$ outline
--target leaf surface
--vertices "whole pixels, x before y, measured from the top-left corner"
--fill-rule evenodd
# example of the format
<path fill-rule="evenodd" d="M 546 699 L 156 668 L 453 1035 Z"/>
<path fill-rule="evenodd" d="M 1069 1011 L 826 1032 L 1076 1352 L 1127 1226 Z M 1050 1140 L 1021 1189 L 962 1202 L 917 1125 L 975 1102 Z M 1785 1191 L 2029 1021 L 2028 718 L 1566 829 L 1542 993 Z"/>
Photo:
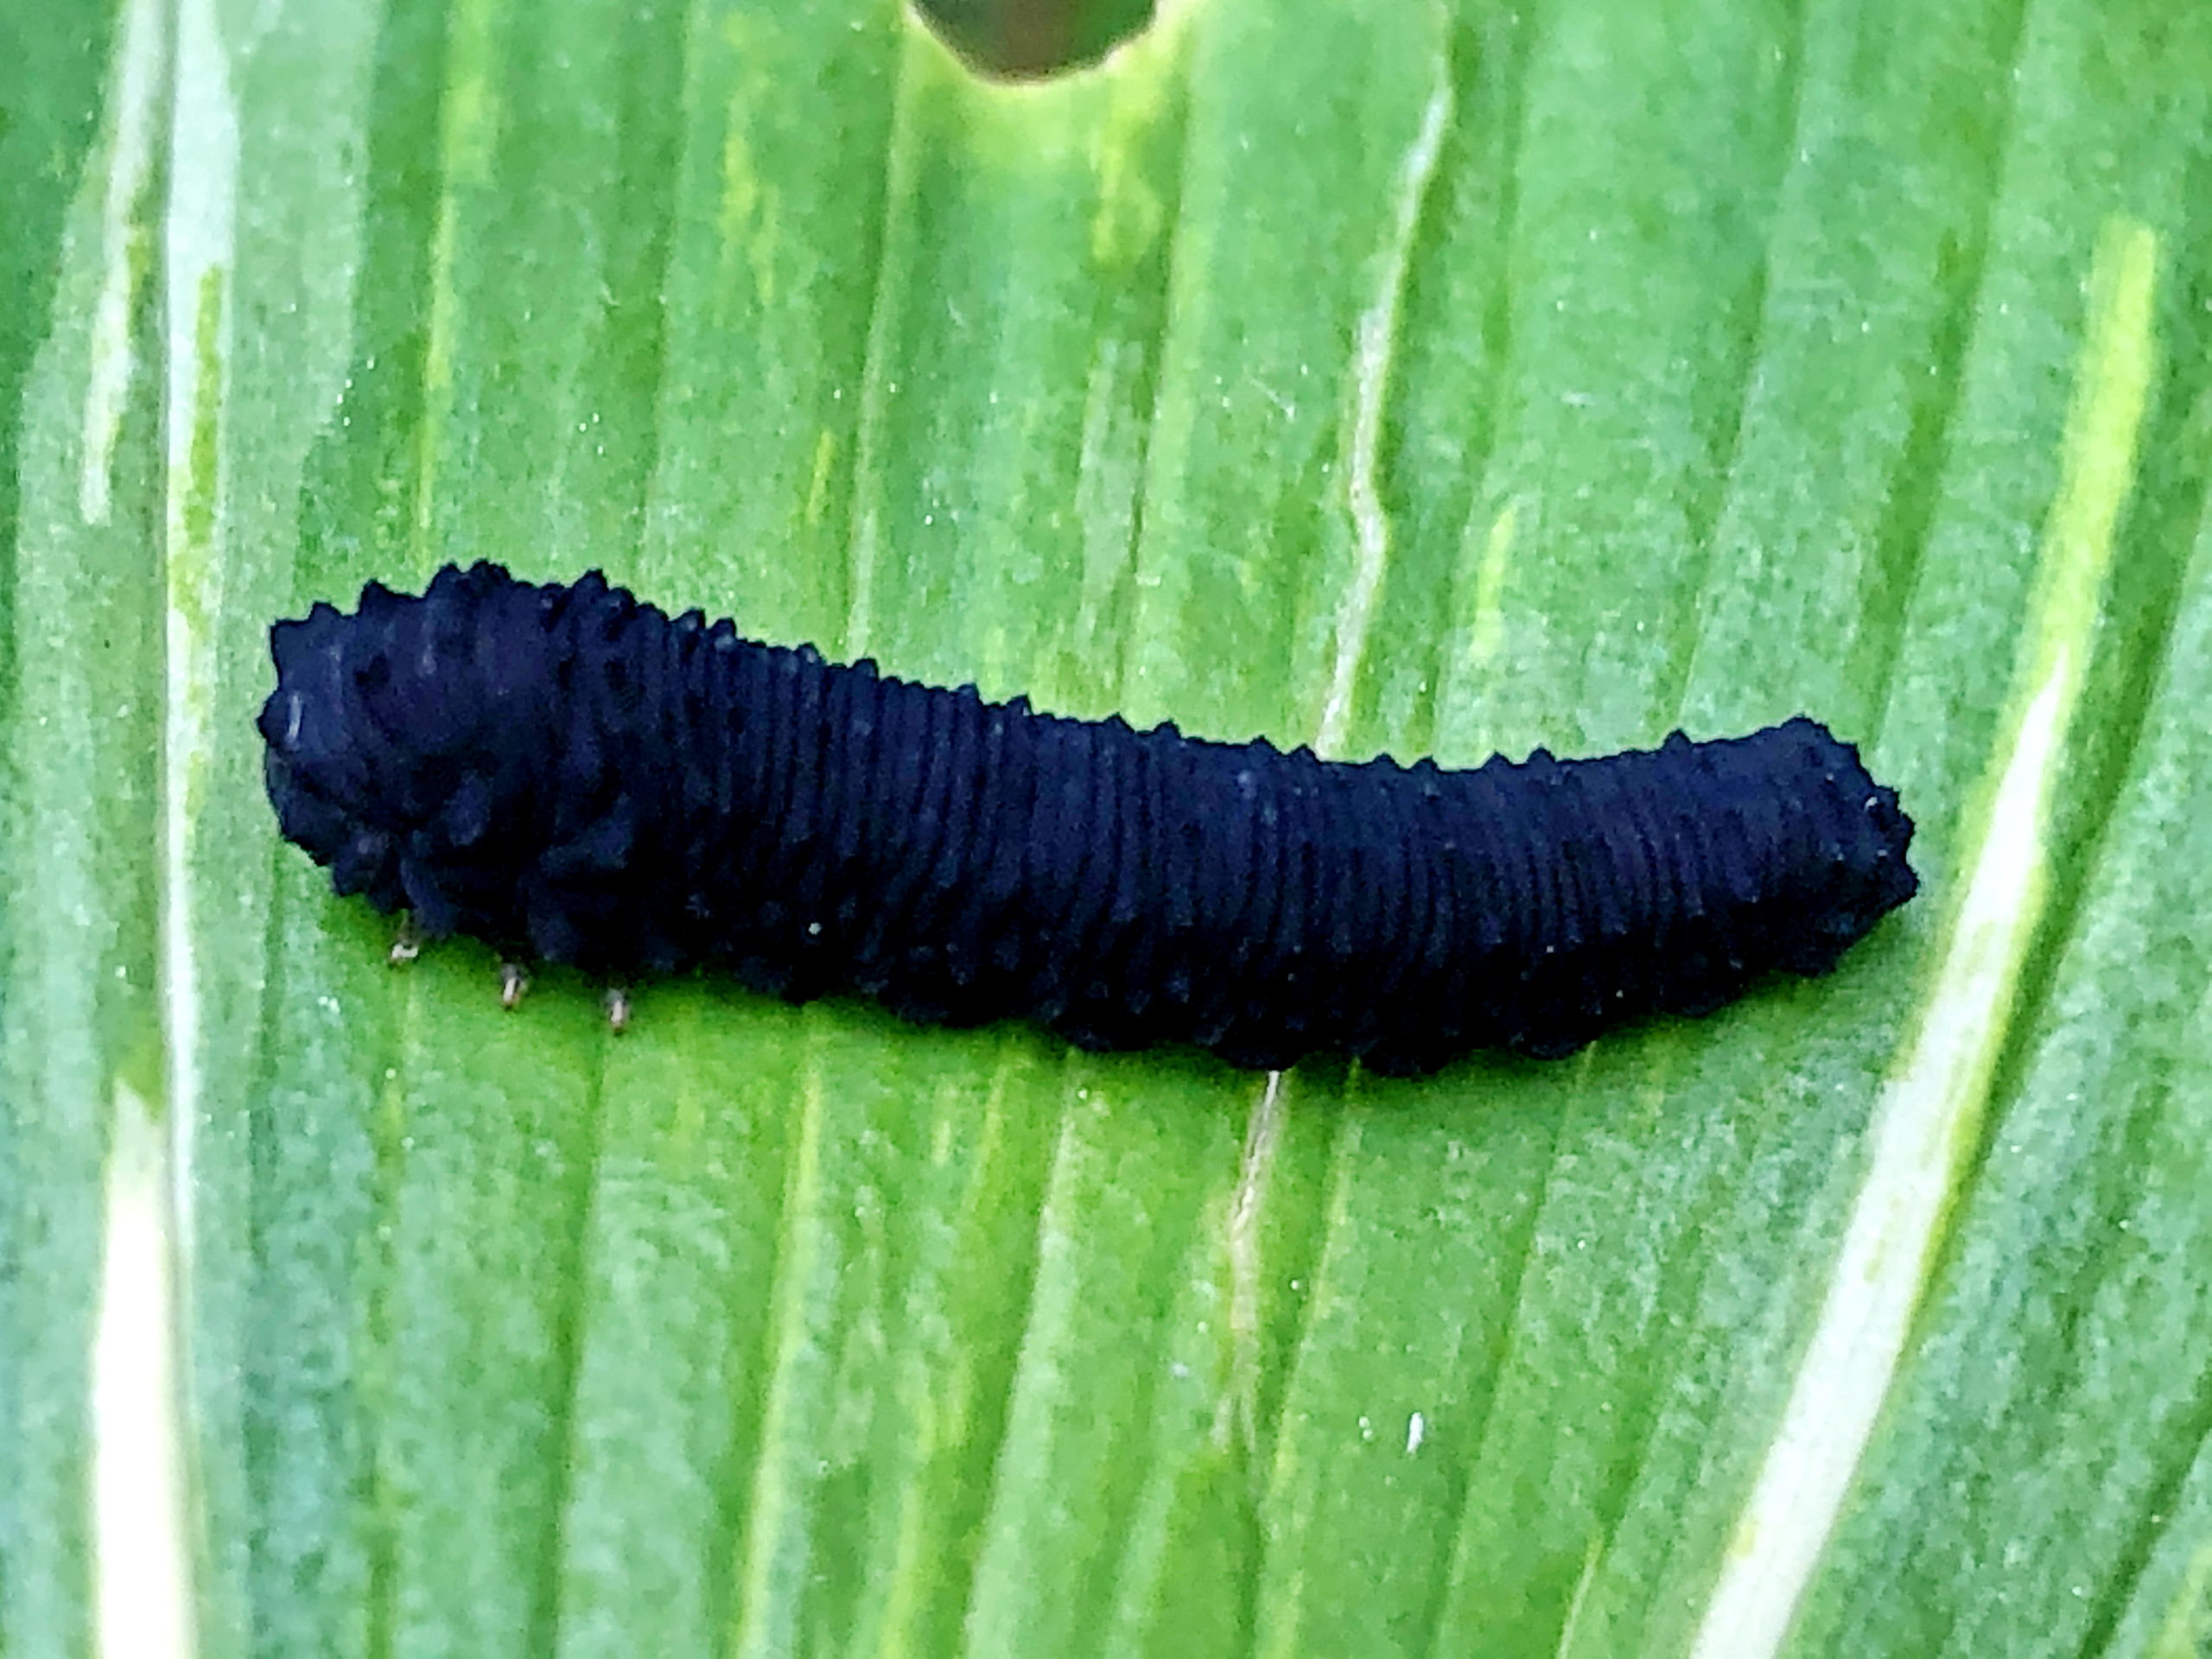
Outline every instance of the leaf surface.
<path fill-rule="evenodd" d="M 72 0 L 15 22 L 0 71 L 0 1651 L 399 1654 L 2191 1654 L 2212 1636 L 2212 557 L 2204 546 L 2212 319 L 2212 20 L 2148 1 L 1192 3 L 1089 71 L 1043 85 L 985 85 L 895 6 L 603 0 Z M 848 1001 L 790 1009 L 709 982 L 645 988 L 620 1039 L 589 983 L 551 972 L 508 1014 L 487 953 L 457 943 L 389 970 L 386 931 L 276 837 L 253 732 L 271 619 L 483 556 L 547 579 L 597 567 L 668 607 L 1048 708 L 1369 754 L 1588 753 L 1817 715 L 1904 792 L 1925 895 L 1822 982 L 1773 986 L 1707 1022 L 1653 1025 L 1557 1065 L 1477 1058 L 1418 1084 L 1319 1065 L 1268 1081 L 1185 1053 L 1083 1058 L 1029 1030 L 918 1031 Z"/>

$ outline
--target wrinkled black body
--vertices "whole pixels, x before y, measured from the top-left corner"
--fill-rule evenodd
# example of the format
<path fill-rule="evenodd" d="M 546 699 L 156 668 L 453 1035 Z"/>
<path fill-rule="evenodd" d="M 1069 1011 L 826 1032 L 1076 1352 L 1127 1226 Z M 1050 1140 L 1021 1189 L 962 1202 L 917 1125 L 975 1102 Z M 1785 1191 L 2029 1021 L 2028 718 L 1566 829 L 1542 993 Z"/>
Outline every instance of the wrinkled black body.
<path fill-rule="evenodd" d="M 424 937 L 467 932 L 501 948 L 620 977 L 707 965 L 791 1000 L 856 990 L 914 1020 L 961 1023 L 1032 1016 L 1086 1048 L 1195 1043 L 1239 1065 L 1282 1067 L 1317 1050 L 1352 1053 L 1381 1072 L 1421 1073 L 1478 1046 L 1560 1055 L 1629 1018 L 1710 1010 L 1772 969 L 1820 974 L 1917 886 L 1905 858 L 1912 825 L 1847 747 L 1805 718 L 1746 737 L 1574 762 L 1494 760 L 1475 771 L 1329 763 L 1257 741 L 1233 746 L 1066 718 L 825 663 L 816 652 L 753 644 L 695 612 L 674 620 L 591 575 L 571 586 L 530 586 L 483 564 L 442 571 L 420 599 L 369 585 L 353 616 L 325 605 L 271 630 L 279 685 L 261 713 L 269 790 L 285 836 L 383 911 L 409 908 Z"/>

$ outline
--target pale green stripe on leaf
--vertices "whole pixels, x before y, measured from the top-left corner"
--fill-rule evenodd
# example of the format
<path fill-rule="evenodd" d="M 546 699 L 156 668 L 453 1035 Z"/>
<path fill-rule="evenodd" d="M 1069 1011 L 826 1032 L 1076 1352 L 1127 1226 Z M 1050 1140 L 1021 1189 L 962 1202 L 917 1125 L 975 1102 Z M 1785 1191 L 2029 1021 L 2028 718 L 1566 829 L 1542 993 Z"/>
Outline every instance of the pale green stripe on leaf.
<path fill-rule="evenodd" d="M 105 1171 L 101 1269 L 89 1373 L 96 1650 L 106 1659 L 188 1659 L 196 1649 L 188 1452 L 181 1389 L 178 1262 L 170 1146 L 161 1112 L 127 1084 L 118 1084 Z"/>
<path fill-rule="evenodd" d="M 2147 226 L 2115 221 L 2100 240 L 2057 493 L 2045 530 L 2012 714 L 1961 834 L 1962 887 L 1909 1045 L 1877 1104 L 1869 1162 L 1814 1331 L 1696 1637 L 1699 1659 L 1777 1653 L 1845 1502 L 1899 1363 L 1957 1185 L 1986 1109 L 1991 1078 L 2010 1029 L 2013 999 L 2049 892 L 2050 798 L 2065 765 L 2119 514 L 2131 485 L 2152 372 L 2157 240 Z"/>

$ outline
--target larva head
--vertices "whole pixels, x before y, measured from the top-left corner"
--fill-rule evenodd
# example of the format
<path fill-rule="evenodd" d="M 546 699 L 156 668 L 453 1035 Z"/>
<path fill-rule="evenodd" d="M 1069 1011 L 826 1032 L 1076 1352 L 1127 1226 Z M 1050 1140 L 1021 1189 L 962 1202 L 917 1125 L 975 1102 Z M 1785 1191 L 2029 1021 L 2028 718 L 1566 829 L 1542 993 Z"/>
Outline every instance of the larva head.
<path fill-rule="evenodd" d="M 411 909 L 422 931 L 433 938 L 457 931 L 518 939 L 516 838 L 531 836 L 552 734 L 546 693 L 552 682 L 552 635 L 545 621 L 559 592 L 516 582 L 498 567 L 482 563 L 467 571 L 448 566 L 417 598 L 369 583 L 352 615 L 318 602 L 304 619 L 277 622 L 270 632 L 278 684 L 260 713 L 267 786 L 283 834 L 330 870 L 340 893 L 362 893 L 380 910 Z"/>

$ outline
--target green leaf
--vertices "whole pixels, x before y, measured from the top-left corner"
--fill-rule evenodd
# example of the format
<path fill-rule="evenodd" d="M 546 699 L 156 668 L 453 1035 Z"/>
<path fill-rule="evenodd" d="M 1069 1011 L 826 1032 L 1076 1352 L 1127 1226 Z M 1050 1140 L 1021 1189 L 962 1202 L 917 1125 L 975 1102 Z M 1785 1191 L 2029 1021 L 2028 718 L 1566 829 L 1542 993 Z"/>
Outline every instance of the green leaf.
<path fill-rule="evenodd" d="M 0 35 L 0 1653 L 1692 1654 L 2196 1653 L 2212 1631 L 2212 15 L 2144 0 L 1193 2 L 1088 71 L 1046 84 L 986 85 L 896 6 L 724 0 L 56 0 Z M 1317 1065 L 1270 1081 L 1185 1052 L 1089 1058 L 1025 1029 L 922 1031 L 848 1001 L 792 1010 L 711 982 L 645 987 L 619 1039 L 587 982 L 549 973 L 511 1015 L 486 951 L 454 944 L 390 970 L 385 930 L 276 837 L 254 734 L 270 619 L 480 556 L 562 578 L 595 564 L 651 597 L 919 677 L 1343 753 L 1588 753 L 1814 713 L 1864 746 L 1916 819 L 1924 896 L 1827 978 L 1541 1065 L 1478 1058 L 1420 1084 Z"/>

